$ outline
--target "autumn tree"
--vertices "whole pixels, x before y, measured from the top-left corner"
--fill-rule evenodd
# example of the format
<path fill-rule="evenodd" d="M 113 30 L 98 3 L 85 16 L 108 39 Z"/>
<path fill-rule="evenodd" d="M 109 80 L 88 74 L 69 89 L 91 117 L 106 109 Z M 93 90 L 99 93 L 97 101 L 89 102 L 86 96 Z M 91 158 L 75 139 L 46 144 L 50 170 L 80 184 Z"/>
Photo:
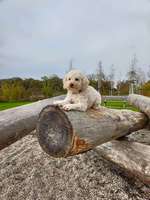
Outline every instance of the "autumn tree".
<path fill-rule="evenodd" d="M 128 95 L 129 91 L 129 86 L 130 84 L 128 80 L 121 80 L 123 81 L 118 81 L 117 84 L 117 90 L 119 91 L 119 95 Z"/>
<path fill-rule="evenodd" d="M 148 96 L 150 97 L 150 81 L 146 82 L 146 83 L 142 85 L 142 91 L 143 95 Z"/>
<path fill-rule="evenodd" d="M 4 82 L 2 85 L 1 89 L 2 93 L 2 95 L 3 99 L 9 101 L 13 101 L 24 100 L 25 89 L 21 83 L 20 82 L 12 83 L 8 82 Z"/>
<path fill-rule="evenodd" d="M 64 93 L 62 81 L 62 79 L 60 79 L 57 75 L 53 75 L 49 77 L 46 76 L 42 77 L 43 82 L 43 86 L 42 89 L 43 93 L 45 96 L 46 97 L 50 97 L 59 95 Z"/>

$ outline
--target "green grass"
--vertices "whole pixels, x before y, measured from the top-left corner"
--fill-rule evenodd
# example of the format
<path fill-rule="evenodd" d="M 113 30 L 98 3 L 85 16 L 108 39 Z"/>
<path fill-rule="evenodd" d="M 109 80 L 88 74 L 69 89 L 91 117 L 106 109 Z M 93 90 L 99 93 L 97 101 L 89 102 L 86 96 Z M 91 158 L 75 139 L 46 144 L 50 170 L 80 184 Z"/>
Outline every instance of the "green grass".
<path fill-rule="evenodd" d="M 138 111 L 138 109 L 130 105 L 129 105 L 127 101 L 119 100 L 106 100 L 108 101 L 103 101 L 102 104 L 103 106 L 114 109 L 127 109 L 135 111 Z"/>
<path fill-rule="evenodd" d="M 108 108 L 119 109 L 127 109 L 135 111 L 138 111 L 138 109 L 131 106 L 125 101 L 121 101 L 120 99 L 120 101 L 112 100 L 108 100 L 104 102 L 103 100 L 102 105 L 108 107 Z M 20 106 L 31 103 L 32 102 L 27 102 L 27 101 L 25 102 L 0 102 L 0 111 L 3 110 L 4 110 Z"/>
<path fill-rule="evenodd" d="M 20 106 L 31 103 L 32 102 L 23 101 L 25 102 L 0 102 L 0 111 L 12 108 Z"/>

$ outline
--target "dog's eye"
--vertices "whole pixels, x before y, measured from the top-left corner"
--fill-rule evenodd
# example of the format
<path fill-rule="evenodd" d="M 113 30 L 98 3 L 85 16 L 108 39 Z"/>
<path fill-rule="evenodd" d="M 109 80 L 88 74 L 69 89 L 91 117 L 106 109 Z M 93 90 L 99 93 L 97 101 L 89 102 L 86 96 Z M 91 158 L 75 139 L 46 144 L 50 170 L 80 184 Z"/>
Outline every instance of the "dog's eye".
<path fill-rule="evenodd" d="M 75 81 L 79 81 L 79 79 L 77 78 L 75 78 Z"/>
<path fill-rule="evenodd" d="M 67 79 L 70 80 L 71 80 L 71 78 Z"/>

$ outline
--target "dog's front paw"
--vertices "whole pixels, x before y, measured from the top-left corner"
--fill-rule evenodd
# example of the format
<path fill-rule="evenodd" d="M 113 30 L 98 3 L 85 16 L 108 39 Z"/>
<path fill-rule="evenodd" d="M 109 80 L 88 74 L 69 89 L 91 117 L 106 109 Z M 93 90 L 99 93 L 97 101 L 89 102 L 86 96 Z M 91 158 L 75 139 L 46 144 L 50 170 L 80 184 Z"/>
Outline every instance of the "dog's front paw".
<path fill-rule="evenodd" d="M 67 105 L 63 105 L 63 109 L 67 111 L 74 109 L 73 108 L 71 104 L 65 104 Z"/>
<path fill-rule="evenodd" d="M 54 101 L 53 104 L 55 105 L 62 106 L 63 104 L 63 102 L 61 101 Z"/>

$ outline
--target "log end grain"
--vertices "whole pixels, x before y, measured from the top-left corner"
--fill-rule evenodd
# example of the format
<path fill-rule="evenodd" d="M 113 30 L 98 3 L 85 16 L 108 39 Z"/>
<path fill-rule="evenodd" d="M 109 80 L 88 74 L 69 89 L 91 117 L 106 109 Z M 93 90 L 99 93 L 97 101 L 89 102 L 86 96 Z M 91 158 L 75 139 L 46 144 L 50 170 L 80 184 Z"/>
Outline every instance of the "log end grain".
<path fill-rule="evenodd" d="M 67 154 L 71 147 L 73 140 L 73 129 L 71 124 L 66 114 L 57 106 L 53 105 L 49 105 L 42 110 L 39 116 L 39 117 L 36 129 L 39 142 L 39 143 L 43 150 L 51 156 L 58 157 L 65 157 L 66 153 Z"/>

